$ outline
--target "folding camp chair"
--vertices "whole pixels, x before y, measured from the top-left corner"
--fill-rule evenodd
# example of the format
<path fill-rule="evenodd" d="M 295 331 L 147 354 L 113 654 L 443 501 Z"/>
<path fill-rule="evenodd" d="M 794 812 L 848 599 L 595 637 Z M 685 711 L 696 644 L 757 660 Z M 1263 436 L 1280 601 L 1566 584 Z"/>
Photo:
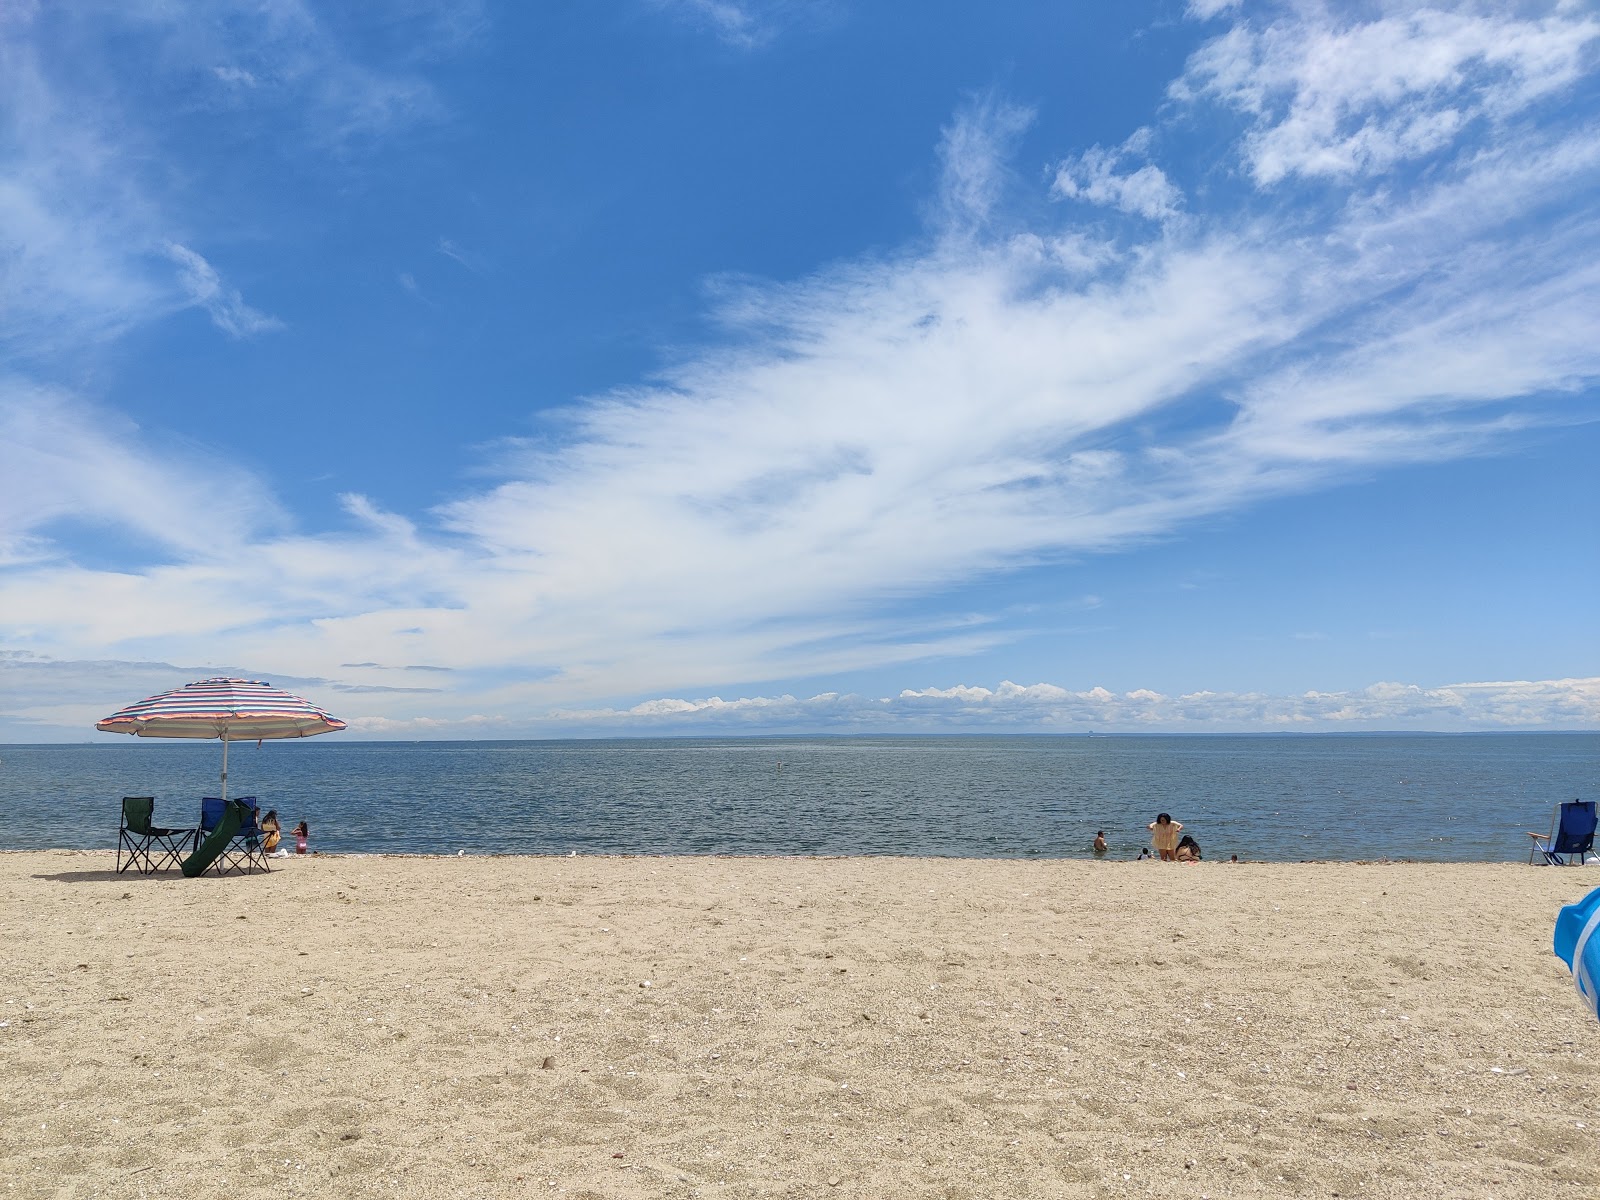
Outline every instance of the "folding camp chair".
<path fill-rule="evenodd" d="M 132 866 L 143 874 L 179 865 L 191 842 L 194 829 L 169 829 L 153 825 L 154 797 L 126 797 L 122 799 L 117 852 L 116 869 L 119 874 Z"/>
<path fill-rule="evenodd" d="M 239 804 L 207 797 L 202 803 L 202 827 L 196 831 L 194 849 L 181 866 L 184 877 L 196 877 L 204 873 L 219 857 L 241 827 L 241 813 L 249 811 Z"/>
<path fill-rule="evenodd" d="M 1530 831 L 1529 835 L 1533 842 L 1529 860 L 1531 864 L 1563 866 L 1570 865 L 1582 866 L 1593 849 L 1597 824 L 1596 802 L 1575 800 L 1558 805 L 1553 817 L 1552 832 L 1548 835 L 1541 835 Z"/>
<path fill-rule="evenodd" d="M 233 805 L 239 816 L 238 827 L 221 847 L 213 860 L 218 874 L 227 874 L 238 869 L 250 873 L 257 867 L 270 872 L 262 847 L 262 833 L 258 825 L 257 797 L 247 796 L 228 801 L 213 797 L 202 798 L 201 824 L 196 839 L 197 845 L 222 823 L 227 806 Z"/>

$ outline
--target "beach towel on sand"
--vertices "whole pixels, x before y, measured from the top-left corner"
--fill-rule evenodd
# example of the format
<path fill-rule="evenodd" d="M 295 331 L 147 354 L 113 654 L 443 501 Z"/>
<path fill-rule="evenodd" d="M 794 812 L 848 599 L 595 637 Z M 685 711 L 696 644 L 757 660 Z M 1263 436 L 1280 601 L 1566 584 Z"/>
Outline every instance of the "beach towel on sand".
<path fill-rule="evenodd" d="M 1579 901 L 1561 908 L 1556 919 L 1554 934 L 1554 951 L 1568 966 L 1572 972 L 1577 989 L 1591 1011 L 1600 1017 L 1600 968 L 1600 887 Z"/>

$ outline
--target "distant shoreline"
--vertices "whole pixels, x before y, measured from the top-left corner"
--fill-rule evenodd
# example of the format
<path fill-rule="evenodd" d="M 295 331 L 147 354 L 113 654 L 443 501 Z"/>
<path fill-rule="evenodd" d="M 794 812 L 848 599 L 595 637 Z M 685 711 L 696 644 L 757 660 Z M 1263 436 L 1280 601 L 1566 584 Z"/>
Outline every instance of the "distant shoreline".
<path fill-rule="evenodd" d="M 1456 731 L 1350 730 L 1197 731 L 1170 732 L 1148 731 L 1106 732 L 986 732 L 912 731 L 881 733 L 845 732 L 794 733 L 647 733 L 575 735 L 559 737 L 452 739 L 447 738 L 379 739 L 342 734 L 334 738 L 296 740 L 296 746 L 327 748 L 334 745 L 393 746 L 420 745 L 506 745 L 617 742 L 796 742 L 826 740 L 850 741 L 1003 740 L 1028 741 L 1051 740 L 1270 739 L 1289 737 L 1315 739 L 1465 738 L 1476 737 L 1579 737 L 1600 735 L 1598 729 L 1521 729 Z M 194 747 L 217 743 L 203 739 L 162 739 L 108 735 L 102 738 L 80 741 L 30 742 L 0 742 L 0 752 L 7 748 L 83 748 L 134 744 Z"/>

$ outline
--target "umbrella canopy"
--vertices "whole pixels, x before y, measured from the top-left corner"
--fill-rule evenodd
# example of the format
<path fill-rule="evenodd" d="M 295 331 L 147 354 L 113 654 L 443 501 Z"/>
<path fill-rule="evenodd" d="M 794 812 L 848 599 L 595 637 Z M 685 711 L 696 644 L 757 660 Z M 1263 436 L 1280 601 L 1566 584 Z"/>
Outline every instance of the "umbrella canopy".
<path fill-rule="evenodd" d="M 223 742 L 222 793 L 226 799 L 228 742 L 236 740 L 255 740 L 305 737 L 343 730 L 347 725 L 307 700 L 263 682 L 224 678 L 216 678 L 193 683 L 141 700 L 96 723 L 96 730 L 148 737 L 219 739 Z"/>

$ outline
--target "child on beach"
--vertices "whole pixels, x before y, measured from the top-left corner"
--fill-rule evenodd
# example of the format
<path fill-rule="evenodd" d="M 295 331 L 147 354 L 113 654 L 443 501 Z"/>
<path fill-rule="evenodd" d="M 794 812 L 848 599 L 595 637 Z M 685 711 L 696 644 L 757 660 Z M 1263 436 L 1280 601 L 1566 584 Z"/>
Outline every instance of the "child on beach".
<path fill-rule="evenodd" d="M 1181 823 L 1174 822 L 1168 813 L 1160 813 L 1154 822 L 1148 823 L 1147 827 L 1153 834 L 1152 841 L 1161 861 L 1176 861 L 1176 852 L 1179 834 L 1183 827 Z"/>
<path fill-rule="evenodd" d="M 306 821 L 302 821 L 292 830 L 296 845 L 296 854 L 304 854 L 308 852 L 309 829 Z"/>
<path fill-rule="evenodd" d="M 280 823 L 275 809 L 268 811 L 260 820 L 259 827 L 263 836 L 262 847 L 264 853 L 270 855 L 277 850 L 282 836 Z"/>

